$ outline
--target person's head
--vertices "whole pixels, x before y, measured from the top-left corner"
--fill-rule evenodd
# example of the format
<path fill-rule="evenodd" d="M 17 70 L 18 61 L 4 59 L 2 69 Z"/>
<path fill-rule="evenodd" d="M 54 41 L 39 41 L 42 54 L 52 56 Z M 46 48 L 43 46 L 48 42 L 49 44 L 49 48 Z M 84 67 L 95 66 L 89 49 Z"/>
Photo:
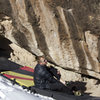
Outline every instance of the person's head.
<path fill-rule="evenodd" d="M 46 65 L 47 63 L 47 61 L 44 56 L 38 56 L 37 59 L 38 64 L 42 65 Z"/>

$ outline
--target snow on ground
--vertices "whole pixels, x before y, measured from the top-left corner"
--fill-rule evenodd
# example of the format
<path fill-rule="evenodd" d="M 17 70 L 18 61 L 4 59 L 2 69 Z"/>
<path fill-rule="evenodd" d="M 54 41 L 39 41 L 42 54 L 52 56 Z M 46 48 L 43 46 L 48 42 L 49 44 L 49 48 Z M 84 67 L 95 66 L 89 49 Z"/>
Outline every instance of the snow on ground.
<path fill-rule="evenodd" d="M 21 86 L 16 85 L 12 85 L 12 83 L 8 80 L 1 76 L 0 77 L 0 100 L 55 100 L 53 98 L 40 95 L 41 94 L 33 94 L 27 91 L 23 90 Z"/>

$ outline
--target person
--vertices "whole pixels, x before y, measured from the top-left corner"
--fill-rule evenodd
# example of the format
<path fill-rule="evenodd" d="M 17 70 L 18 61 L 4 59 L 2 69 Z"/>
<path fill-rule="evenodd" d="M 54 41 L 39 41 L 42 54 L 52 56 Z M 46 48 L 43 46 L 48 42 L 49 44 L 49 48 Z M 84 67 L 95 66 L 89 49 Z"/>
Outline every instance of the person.
<path fill-rule="evenodd" d="M 39 56 L 37 59 L 38 63 L 35 68 L 34 71 L 34 79 L 35 87 L 42 89 L 52 90 L 56 91 L 60 91 L 70 93 L 70 91 L 65 85 L 60 82 L 60 78 L 61 76 L 60 71 L 59 71 L 55 68 L 51 66 L 52 67 L 48 67 L 47 65 L 47 61 L 44 56 Z"/>

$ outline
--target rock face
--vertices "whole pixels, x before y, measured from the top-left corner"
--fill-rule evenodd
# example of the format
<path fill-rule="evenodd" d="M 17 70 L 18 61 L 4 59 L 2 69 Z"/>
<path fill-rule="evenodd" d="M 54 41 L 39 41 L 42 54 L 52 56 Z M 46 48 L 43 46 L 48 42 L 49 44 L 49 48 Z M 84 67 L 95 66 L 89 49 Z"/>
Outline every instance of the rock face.
<path fill-rule="evenodd" d="M 58 65 L 63 68 L 66 69 L 79 73 L 87 75 L 100 79 L 100 73 L 99 75 L 100 69 L 100 18 L 100 0 L 90 0 L 86 1 L 82 0 L 0 0 L 0 36 L 4 36 L 12 42 L 27 50 L 33 54 L 38 55 L 42 55 L 44 54 L 48 60 L 57 65 Z"/>

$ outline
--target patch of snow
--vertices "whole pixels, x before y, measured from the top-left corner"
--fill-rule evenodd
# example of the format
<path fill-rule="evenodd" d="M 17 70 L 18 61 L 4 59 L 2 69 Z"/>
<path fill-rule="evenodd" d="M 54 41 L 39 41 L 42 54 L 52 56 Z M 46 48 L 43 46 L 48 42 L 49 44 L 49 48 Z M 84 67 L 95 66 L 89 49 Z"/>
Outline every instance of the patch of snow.
<path fill-rule="evenodd" d="M 55 100 L 53 98 L 45 96 L 39 95 L 41 94 L 33 94 L 29 92 L 31 91 L 28 91 L 24 90 L 21 86 L 15 85 L 17 84 L 14 85 L 8 80 L 1 76 L 0 77 L 0 100 Z"/>

